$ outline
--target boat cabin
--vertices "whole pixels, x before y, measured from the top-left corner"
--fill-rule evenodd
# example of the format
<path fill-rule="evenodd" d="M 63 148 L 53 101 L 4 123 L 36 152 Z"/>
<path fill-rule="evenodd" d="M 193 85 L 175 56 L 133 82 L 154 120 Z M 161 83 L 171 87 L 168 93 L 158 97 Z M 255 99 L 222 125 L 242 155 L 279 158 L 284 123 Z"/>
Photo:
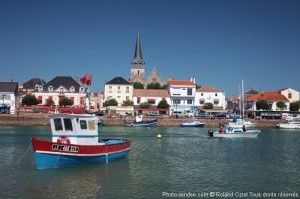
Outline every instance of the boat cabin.
<path fill-rule="evenodd" d="M 85 115 L 79 114 L 55 114 L 50 116 L 50 122 L 52 134 L 52 141 L 55 142 L 67 144 L 90 145 L 94 145 L 98 143 L 98 117 L 92 115 L 84 114 Z"/>

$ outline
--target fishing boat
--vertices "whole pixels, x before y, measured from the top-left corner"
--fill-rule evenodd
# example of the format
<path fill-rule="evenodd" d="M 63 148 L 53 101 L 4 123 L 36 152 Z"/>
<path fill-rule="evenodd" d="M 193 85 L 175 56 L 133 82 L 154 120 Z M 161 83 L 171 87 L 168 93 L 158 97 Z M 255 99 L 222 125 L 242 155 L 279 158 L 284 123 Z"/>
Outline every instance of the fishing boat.
<path fill-rule="evenodd" d="M 97 117 L 90 115 L 62 114 L 55 114 L 50 116 L 50 122 L 52 134 L 52 141 L 41 140 L 36 138 L 32 138 L 32 145 L 37 169 L 57 168 L 62 167 L 71 166 L 89 163 L 104 162 L 108 163 L 109 161 L 125 157 L 128 153 L 130 149 L 130 141 L 126 139 L 98 139 L 98 125 L 96 125 L 98 121 Z"/>
<path fill-rule="evenodd" d="M 125 121 L 125 126 L 132 127 L 151 127 L 156 125 L 157 124 L 157 120 L 156 119 L 152 120 L 143 121 L 143 116 L 141 115 L 138 116 L 137 115 L 134 122 L 127 122 L 127 118 Z"/>
<path fill-rule="evenodd" d="M 180 127 L 197 127 L 195 128 L 199 127 L 197 128 L 201 127 L 204 127 L 205 123 L 203 122 L 195 121 L 191 121 L 193 122 L 188 122 L 180 124 Z"/>
<path fill-rule="evenodd" d="M 277 128 L 288 129 L 300 129 L 300 117 L 296 117 L 290 120 L 286 120 L 288 121 L 285 123 L 280 123 L 276 125 Z"/>
<path fill-rule="evenodd" d="M 254 138 L 258 136 L 258 134 L 262 131 L 258 130 L 254 130 L 256 129 L 251 130 L 247 130 L 240 128 L 229 128 L 223 131 L 214 131 L 210 130 L 208 131 L 208 135 L 211 137 L 230 138 Z"/>

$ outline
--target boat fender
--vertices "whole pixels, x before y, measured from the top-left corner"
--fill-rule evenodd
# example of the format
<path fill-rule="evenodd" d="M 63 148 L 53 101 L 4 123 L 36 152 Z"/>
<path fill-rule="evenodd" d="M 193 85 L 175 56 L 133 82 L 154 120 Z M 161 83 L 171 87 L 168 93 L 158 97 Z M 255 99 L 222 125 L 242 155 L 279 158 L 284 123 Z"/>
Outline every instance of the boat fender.
<path fill-rule="evenodd" d="M 213 131 L 212 130 L 208 130 L 208 133 L 209 137 L 213 137 Z"/>
<path fill-rule="evenodd" d="M 70 144 L 70 139 L 66 136 L 61 136 L 57 139 L 57 143 L 64 144 Z"/>

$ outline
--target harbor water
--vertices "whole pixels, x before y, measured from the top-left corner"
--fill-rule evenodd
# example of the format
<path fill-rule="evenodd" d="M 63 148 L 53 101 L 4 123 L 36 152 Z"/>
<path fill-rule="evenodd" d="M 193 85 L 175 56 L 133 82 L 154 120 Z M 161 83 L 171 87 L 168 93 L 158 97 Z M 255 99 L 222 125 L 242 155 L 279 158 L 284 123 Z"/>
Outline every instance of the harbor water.
<path fill-rule="evenodd" d="M 172 198 L 206 198 L 212 198 L 217 196 L 211 194 L 233 194 L 234 198 L 252 197 L 248 194 L 277 194 L 277 199 L 296 192 L 300 198 L 300 130 L 263 129 L 257 138 L 209 138 L 207 134 L 208 128 L 156 128 L 106 127 L 100 127 L 99 132 L 99 137 L 124 137 L 132 140 L 132 146 L 128 156 L 122 159 L 102 164 L 92 164 L 58 169 L 36 170 L 30 139 L 32 137 L 50 140 L 50 127 L 7 127 L 1 126 L 0 131 L 0 174 L 1 178 L 0 185 L 0 198 Z M 157 139 L 157 134 L 161 134 L 161 139 Z"/>

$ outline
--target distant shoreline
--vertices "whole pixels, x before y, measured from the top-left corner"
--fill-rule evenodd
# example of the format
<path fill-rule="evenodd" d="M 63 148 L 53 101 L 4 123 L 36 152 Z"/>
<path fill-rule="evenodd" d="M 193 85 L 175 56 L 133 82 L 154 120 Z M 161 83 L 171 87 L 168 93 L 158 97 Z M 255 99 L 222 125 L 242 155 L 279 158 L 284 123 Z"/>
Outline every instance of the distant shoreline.
<path fill-rule="evenodd" d="M 20 114 L 19 116 L 15 115 L 0 115 L 0 126 L 49 126 L 49 118 L 48 114 L 43 114 L 30 113 L 26 114 Z M 186 122 L 192 120 L 189 118 L 177 118 L 179 119 L 171 118 L 158 118 L 157 127 L 178 127 L 181 123 Z M 257 128 L 276 128 L 276 124 L 280 122 L 279 120 L 268 120 L 262 119 L 264 120 L 250 120 L 257 123 Z M 104 117 L 103 120 L 106 126 L 124 126 L 124 122 L 125 118 L 116 117 L 114 118 L 110 118 Z M 219 123 L 228 122 L 228 119 L 198 119 L 198 120 L 205 122 L 205 127 L 212 128 L 218 128 Z"/>

